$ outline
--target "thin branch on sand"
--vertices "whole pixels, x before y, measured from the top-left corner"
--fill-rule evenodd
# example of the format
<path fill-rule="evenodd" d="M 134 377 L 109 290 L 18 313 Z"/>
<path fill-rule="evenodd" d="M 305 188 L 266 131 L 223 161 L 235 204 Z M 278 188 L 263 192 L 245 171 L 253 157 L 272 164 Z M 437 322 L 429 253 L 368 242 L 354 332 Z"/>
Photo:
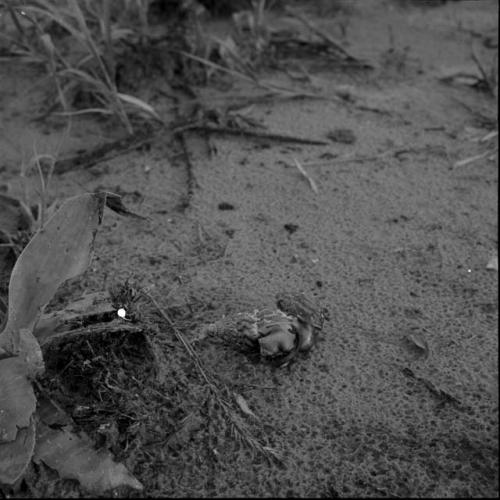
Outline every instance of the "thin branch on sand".
<path fill-rule="evenodd" d="M 324 141 L 293 136 L 285 134 L 264 132 L 244 129 L 219 126 L 206 125 L 198 123 L 191 123 L 173 129 L 173 133 L 176 134 L 189 130 L 205 132 L 238 136 L 243 136 L 260 139 L 265 139 L 277 141 L 311 145 L 327 145 L 328 143 Z"/>

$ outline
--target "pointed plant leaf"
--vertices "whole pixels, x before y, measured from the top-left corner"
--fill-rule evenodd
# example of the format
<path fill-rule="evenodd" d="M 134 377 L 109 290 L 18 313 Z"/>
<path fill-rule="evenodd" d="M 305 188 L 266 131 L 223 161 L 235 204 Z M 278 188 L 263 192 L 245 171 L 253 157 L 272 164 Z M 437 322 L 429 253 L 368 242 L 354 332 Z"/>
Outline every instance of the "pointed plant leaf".
<path fill-rule="evenodd" d="M 19 331 L 23 328 L 32 330 L 39 316 L 48 302 L 52 299 L 59 285 L 85 271 L 90 262 L 96 231 L 101 221 L 105 196 L 100 194 L 85 194 L 68 199 L 48 221 L 41 230 L 34 235 L 17 260 L 10 279 L 9 288 L 8 318 L 6 328 L 0 335 L 0 347 L 8 346 L 15 351 L 19 348 Z"/>
<path fill-rule="evenodd" d="M 145 102 L 133 96 L 126 94 L 121 93 L 117 93 L 117 96 L 123 101 L 134 106 L 152 116 L 161 122 L 161 119 L 157 113 L 152 106 Z"/>
<path fill-rule="evenodd" d="M 28 426 L 18 430 L 15 440 L 5 443 L 0 443 L 0 484 L 12 485 L 22 476 L 30 462 L 32 457 L 35 445 L 36 427 L 32 417 Z"/>
<path fill-rule="evenodd" d="M 12 358 L 4 359 L 0 361 L 0 443 L 11 442 L 15 440 L 19 428 L 29 427 L 30 419 L 36 408 L 36 398 L 33 390 L 32 385 L 27 376 L 28 366 L 20 357 L 14 357 Z"/>
<path fill-rule="evenodd" d="M 77 479 L 85 489 L 95 494 L 100 494 L 108 490 L 122 486 L 128 486 L 137 490 L 142 490 L 143 486 L 126 468 L 123 464 L 116 463 L 108 452 L 95 450 L 89 437 L 85 434 L 77 435 L 64 428 L 60 430 L 53 429 L 40 422 L 37 427 L 38 436 L 33 457 L 36 462 L 42 461 L 51 468 L 56 470 L 62 478 Z"/>

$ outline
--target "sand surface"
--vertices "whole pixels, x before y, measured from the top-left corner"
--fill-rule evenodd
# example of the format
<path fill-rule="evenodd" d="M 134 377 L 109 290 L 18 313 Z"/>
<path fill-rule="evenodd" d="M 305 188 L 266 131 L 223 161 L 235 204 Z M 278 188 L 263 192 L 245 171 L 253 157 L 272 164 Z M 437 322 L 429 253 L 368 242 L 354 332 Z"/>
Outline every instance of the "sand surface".
<path fill-rule="evenodd" d="M 122 194 L 128 208 L 149 218 L 147 222 L 123 218 L 108 210 L 97 238 L 94 259 L 88 271 L 67 290 L 74 297 L 129 278 L 148 288 L 162 306 L 184 311 L 177 323 L 208 369 L 233 392 L 242 395 L 257 418 L 239 415 L 261 442 L 283 452 L 282 463 L 271 461 L 234 439 L 170 328 L 160 322 L 151 339 L 163 358 L 161 381 L 140 364 L 136 366 L 136 389 L 126 396 L 144 417 L 129 418 L 119 429 L 131 439 L 111 449 L 145 485 L 144 496 L 255 496 L 475 497 L 498 496 L 498 274 L 485 266 L 497 250 L 498 153 L 464 165 L 455 162 L 484 152 L 493 144 L 477 142 L 496 126 L 496 98 L 466 85 L 446 85 L 437 78 L 447 68 L 470 64 L 471 32 L 497 34 L 497 2 L 448 2 L 432 9 L 380 1 L 351 3 L 349 11 L 337 15 L 311 7 L 302 9 L 318 26 L 339 36 L 341 21 L 346 25 L 345 41 L 352 53 L 376 65 L 373 71 L 341 70 L 320 57 L 301 60 L 311 79 L 301 83 L 279 72 L 265 74 L 267 81 L 326 96 L 326 100 L 300 99 L 254 104 L 246 113 L 272 131 L 327 141 L 323 146 L 289 144 L 225 136 L 210 136 L 211 153 L 204 137 L 194 131 L 185 136 L 193 170 L 188 174 L 174 141 L 167 134 L 156 137 L 151 146 L 130 152 L 91 167 L 53 176 L 50 195 L 60 199 L 101 188 Z M 274 295 L 283 291 L 304 293 L 331 312 L 320 341 L 310 354 L 282 370 L 248 360 L 227 337 L 204 333 L 203 327 L 228 315 L 274 305 Z M 53 153 L 65 131 L 54 121 L 32 122 L 43 100 L 43 71 L 11 61 L 0 63 L 0 171 L 3 184 L 13 196 L 21 193 L 20 163 L 32 155 L 34 144 L 39 153 Z M 124 132 L 104 121 L 76 120 L 60 151 L 61 158 L 117 138 Z M 168 85 L 159 77 L 141 85 L 143 95 L 169 120 L 173 102 L 156 91 Z M 238 80 L 230 91 L 201 86 L 195 90 L 213 104 L 226 95 L 255 95 L 256 89 Z M 32 481 L 31 492 L 83 494 L 70 482 Z M 74 388 L 61 399 L 69 412 L 90 397 Z M 327 137 L 337 129 L 349 129 L 354 142 L 336 142 Z M 339 88 L 347 85 L 358 105 L 334 99 Z M 103 414 L 85 430 L 120 419 L 119 415 Z M 294 165 L 297 159 L 317 185 L 316 193 Z M 476 40 L 485 62 L 497 57 L 497 49 L 487 49 Z M 428 354 L 412 344 L 411 335 L 426 340 Z M 190 182 L 193 195 L 186 201 Z"/>

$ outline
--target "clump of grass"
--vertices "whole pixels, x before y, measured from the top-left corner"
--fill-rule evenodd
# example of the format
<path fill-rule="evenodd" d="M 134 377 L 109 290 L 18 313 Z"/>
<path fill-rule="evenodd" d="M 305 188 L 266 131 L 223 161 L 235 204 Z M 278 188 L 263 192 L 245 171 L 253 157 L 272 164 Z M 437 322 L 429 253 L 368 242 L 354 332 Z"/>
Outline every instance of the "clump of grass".
<path fill-rule="evenodd" d="M 100 2 L 89 0 L 82 2 L 71 0 L 64 2 L 52 2 L 48 0 L 40 0 L 23 3 L 22 7 L 11 0 L 6 0 L 4 4 L 11 18 L 17 32 L 18 54 L 32 61 L 44 63 L 50 77 L 54 82 L 63 114 L 69 116 L 77 114 L 94 113 L 117 116 L 129 133 L 134 132 L 130 118 L 131 113 L 140 113 L 152 119 L 161 120 L 157 113 L 149 104 L 134 96 L 120 92 L 116 83 L 118 45 L 123 42 L 132 42 L 147 32 L 147 13 L 148 1 L 136 2 L 139 13 L 139 30 L 121 26 L 120 21 L 113 13 L 112 0 L 104 0 Z M 83 92 L 90 96 L 95 105 L 84 109 L 74 110 L 70 108 L 77 95 Z M 131 10 L 131 2 L 126 2 L 126 7 Z"/>
<path fill-rule="evenodd" d="M 242 9 L 232 13 L 232 33 L 223 39 L 206 33 L 202 20 L 206 14 L 205 10 L 192 8 L 189 14 L 192 26 L 191 35 L 187 41 L 187 50 L 183 51 L 183 55 L 190 59 L 202 63 L 206 81 L 218 70 L 222 68 L 223 72 L 248 79 L 256 80 L 256 71 L 263 62 L 269 46 L 269 31 L 266 19 L 266 13 L 269 8 L 268 2 L 264 0 L 252 0 L 249 9 Z"/>

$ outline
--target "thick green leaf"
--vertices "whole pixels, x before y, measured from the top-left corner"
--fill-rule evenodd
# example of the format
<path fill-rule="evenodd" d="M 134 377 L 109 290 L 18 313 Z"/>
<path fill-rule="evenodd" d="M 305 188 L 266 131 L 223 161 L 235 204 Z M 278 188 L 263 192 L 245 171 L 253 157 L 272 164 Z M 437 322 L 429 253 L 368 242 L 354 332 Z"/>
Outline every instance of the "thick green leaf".
<path fill-rule="evenodd" d="M 68 199 L 30 241 L 18 259 L 13 269 L 9 285 L 8 321 L 5 329 L 0 335 L 0 349 L 17 352 L 19 348 L 19 331 L 24 328 L 31 331 L 47 303 L 51 300 L 59 286 L 67 280 L 85 271 L 90 262 L 95 235 L 101 220 L 106 195 L 94 194 L 85 194 Z"/>
<path fill-rule="evenodd" d="M 31 383 L 28 379 L 27 374 L 27 364 L 19 357 L 0 360 L 0 443 L 15 441 L 18 428 L 28 427 L 31 416 L 35 410 L 36 406 L 36 400 Z"/>
<path fill-rule="evenodd" d="M 85 489 L 94 494 L 100 494 L 108 490 L 122 486 L 127 486 L 139 490 L 143 489 L 142 485 L 126 468 L 123 464 L 116 463 L 108 452 L 95 450 L 89 437 L 85 434 L 77 435 L 64 428 L 60 430 L 55 430 L 40 422 L 37 428 L 38 436 L 33 457 L 36 462 L 42 461 L 48 466 L 57 471 L 62 478 L 77 479 Z"/>
<path fill-rule="evenodd" d="M 28 427 L 19 430 L 15 440 L 7 443 L 0 444 L 0 484 L 6 484 L 10 485 L 16 482 L 23 474 L 31 460 L 35 444 L 36 428 L 32 418 Z"/>

